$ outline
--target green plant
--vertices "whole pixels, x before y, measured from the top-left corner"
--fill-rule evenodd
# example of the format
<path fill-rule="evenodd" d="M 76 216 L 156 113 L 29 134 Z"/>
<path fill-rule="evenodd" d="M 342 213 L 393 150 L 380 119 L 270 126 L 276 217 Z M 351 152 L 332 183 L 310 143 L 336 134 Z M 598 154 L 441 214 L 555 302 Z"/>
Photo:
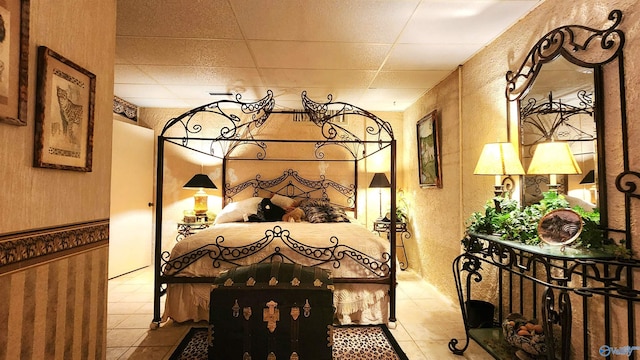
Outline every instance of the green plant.
<path fill-rule="evenodd" d="M 535 245 L 541 243 L 537 231 L 538 224 L 541 218 L 552 210 L 569 208 L 569 204 L 563 196 L 554 192 L 550 191 L 544 193 L 541 201 L 521 209 L 517 201 L 501 197 L 496 197 L 485 204 L 482 212 L 474 212 L 467 222 L 467 232 L 498 235 L 504 240 L 519 241 L 526 244 Z M 577 206 L 572 209 L 580 215 L 583 221 L 583 229 L 579 238 L 574 245 L 592 249 L 599 249 L 623 258 L 628 258 L 632 255 L 629 250 L 625 248 L 623 243 L 618 245 L 611 239 L 606 238 L 604 230 L 600 228 L 600 214 L 598 209 L 589 211 Z"/>

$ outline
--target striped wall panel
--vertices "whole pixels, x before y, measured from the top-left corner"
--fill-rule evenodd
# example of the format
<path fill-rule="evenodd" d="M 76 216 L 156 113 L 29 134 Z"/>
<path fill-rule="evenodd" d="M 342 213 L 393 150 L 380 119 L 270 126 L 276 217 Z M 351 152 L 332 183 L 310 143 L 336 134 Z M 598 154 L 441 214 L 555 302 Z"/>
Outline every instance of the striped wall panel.
<path fill-rule="evenodd" d="M 24 257 L 22 261 L 0 266 L 0 339 L 0 359 L 105 359 L 106 353 L 108 233 L 101 230 L 108 221 L 84 224 L 39 231 L 31 235 L 25 234 L 9 239 L 0 239 L 0 258 L 10 241 L 40 241 L 44 238 L 61 240 L 71 245 L 38 257 Z M 85 241 L 77 241 L 77 236 L 85 236 Z M 91 234 L 102 234 L 90 240 Z M 5 271 L 10 266 L 13 271 Z"/>

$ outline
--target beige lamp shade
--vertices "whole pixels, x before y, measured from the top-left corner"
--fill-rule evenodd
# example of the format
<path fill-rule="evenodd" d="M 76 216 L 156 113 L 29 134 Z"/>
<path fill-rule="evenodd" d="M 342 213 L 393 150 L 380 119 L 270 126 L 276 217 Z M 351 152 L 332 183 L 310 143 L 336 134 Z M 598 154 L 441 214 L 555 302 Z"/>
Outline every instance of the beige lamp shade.
<path fill-rule="evenodd" d="M 474 171 L 474 174 L 479 175 L 524 175 L 525 173 L 522 165 L 512 144 L 508 142 L 503 142 L 499 143 L 491 143 L 485 144 L 482 151 Z"/>
<path fill-rule="evenodd" d="M 538 175 L 555 174 L 581 174 L 582 172 L 572 153 L 570 148 L 567 142 L 557 141 L 555 142 L 547 142 L 538 144 L 535 150 L 526 174 Z"/>

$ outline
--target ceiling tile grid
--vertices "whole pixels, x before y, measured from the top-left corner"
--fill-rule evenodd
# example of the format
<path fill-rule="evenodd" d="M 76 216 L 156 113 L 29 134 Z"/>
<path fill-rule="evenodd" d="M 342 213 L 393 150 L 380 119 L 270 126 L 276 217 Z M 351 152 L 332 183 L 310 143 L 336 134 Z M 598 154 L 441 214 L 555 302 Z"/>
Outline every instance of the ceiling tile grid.
<path fill-rule="evenodd" d="M 539 3 L 539 0 L 299 0 L 118 0 L 116 38 L 115 95 L 140 107 L 192 107 L 222 99 L 209 93 L 240 93 L 247 102 L 262 98 L 268 89 L 274 90 L 277 107 L 300 109 L 300 93 L 305 89 L 315 101 L 325 101 L 329 93 L 335 101 L 347 102 L 372 111 L 402 111 Z"/>

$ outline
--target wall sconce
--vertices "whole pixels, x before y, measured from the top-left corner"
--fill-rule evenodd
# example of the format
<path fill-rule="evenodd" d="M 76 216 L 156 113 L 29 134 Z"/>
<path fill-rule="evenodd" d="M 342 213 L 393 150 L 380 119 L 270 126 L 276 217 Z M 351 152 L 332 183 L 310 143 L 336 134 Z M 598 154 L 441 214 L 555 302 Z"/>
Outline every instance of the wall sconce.
<path fill-rule="evenodd" d="M 534 175 L 549 175 L 549 190 L 557 192 L 558 187 L 556 175 L 562 175 L 581 174 L 582 172 L 573 155 L 567 142 L 556 141 L 537 144 L 527 172 L 527 174 Z"/>
<path fill-rule="evenodd" d="M 204 189 L 217 189 L 216 185 L 212 181 L 206 174 L 195 174 L 182 188 L 189 189 L 199 189 L 194 196 L 194 211 L 197 218 L 206 218 L 206 214 L 208 210 L 208 196 Z"/>
<path fill-rule="evenodd" d="M 384 173 L 375 173 L 369 186 L 369 188 L 379 188 L 379 199 L 380 213 L 380 217 L 378 220 L 382 219 L 382 188 L 388 188 L 392 187 L 388 179 Z"/>
<path fill-rule="evenodd" d="M 494 193 L 496 197 L 501 196 L 504 192 L 504 188 L 502 182 L 502 176 L 509 175 L 524 175 L 525 173 L 521 163 L 512 143 L 508 142 L 501 142 L 497 143 L 489 143 L 485 144 L 482 151 L 474 171 L 476 175 L 495 175 Z"/>

